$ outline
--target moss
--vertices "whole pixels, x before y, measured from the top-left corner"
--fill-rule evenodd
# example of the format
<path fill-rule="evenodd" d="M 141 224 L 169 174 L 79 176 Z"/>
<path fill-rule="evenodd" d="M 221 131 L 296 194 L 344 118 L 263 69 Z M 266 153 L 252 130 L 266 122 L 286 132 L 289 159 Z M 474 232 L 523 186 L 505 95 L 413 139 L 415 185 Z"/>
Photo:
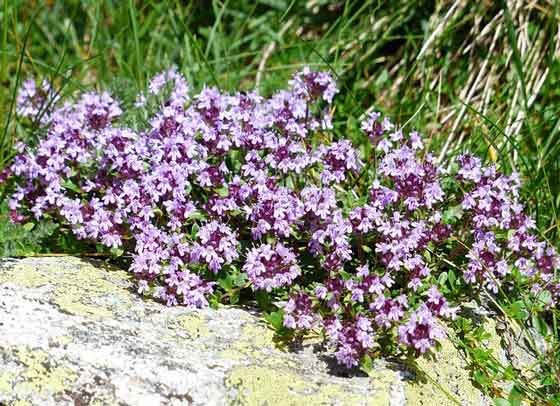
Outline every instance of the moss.
<path fill-rule="evenodd" d="M 77 380 L 77 376 L 70 368 L 55 366 L 50 366 L 48 356 L 45 352 L 36 350 L 30 350 L 26 347 L 18 347 L 15 352 L 17 360 L 24 365 L 24 369 L 19 375 L 18 380 L 15 384 L 13 389 L 19 398 L 24 398 L 30 395 L 34 394 L 45 397 L 64 392 L 73 381 Z"/>
<path fill-rule="evenodd" d="M 343 405 L 358 405 L 389 406 L 388 394 L 390 390 L 389 386 L 385 386 L 366 395 L 350 392 L 345 388 L 335 384 L 320 385 L 296 374 L 259 366 L 249 366 L 234 369 L 226 381 L 227 386 L 237 389 L 237 397 L 235 403 L 248 406 L 265 405 L 328 405 L 332 404 Z M 386 385 L 383 380 L 380 385 Z"/>
<path fill-rule="evenodd" d="M 65 257 L 62 261 L 56 261 L 51 258 L 47 261 L 32 259 L 22 260 L 12 268 L 0 274 L 0 284 L 10 282 L 23 287 L 34 288 L 45 286 L 50 288 L 46 296 L 63 311 L 72 314 L 94 319 L 108 318 L 126 312 L 131 304 L 130 292 L 126 289 L 130 283 L 130 277 L 125 271 L 113 269 L 109 272 L 105 269 L 97 267 L 81 259 L 69 257 Z"/>

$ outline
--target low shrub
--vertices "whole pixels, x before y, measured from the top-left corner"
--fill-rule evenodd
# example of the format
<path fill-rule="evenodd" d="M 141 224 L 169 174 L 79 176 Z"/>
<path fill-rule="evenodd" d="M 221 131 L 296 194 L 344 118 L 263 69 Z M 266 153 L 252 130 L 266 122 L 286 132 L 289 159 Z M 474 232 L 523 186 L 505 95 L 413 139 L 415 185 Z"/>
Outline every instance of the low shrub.
<path fill-rule="evenodd" d="M 459 156 L 450 170 L 441 169 L 417 132 L 408 133 L 377 113 L 367 113 L 361 127 L 368 145 L 355 146 L 347 139 L 334 139 L 331 104 L 337 90 L 334 80 L 326 73 L 304 70 L 294 75 L 287 88 L 265 98 L 253 93 L 225 94 L 212 87 L 192 96 L 184 78 L 173 68 L 154 77 L 133 106 L 123 107 L 107 93 L 86 93 L 47 112 L 41 121 L 48 130 L 35 147 L 19 143 L 15 161 L 0 176 L 14 190 L 9 203 L 12 221 L 22 223 L 47 219 L 70 228 L 76 237 L 103 245 L 114 254 L 132 253 L 130 268 L 138 280 L 138 291 L 168 304 L 198 308 L 220 302 L 235 303 L 250 292 L 269 311 L 274 300 L 284 300 L 284 305 L 269 317 L 278 330 L 290 335 L 318 328 L 333 347 L 339 363 L 351 368 L 378 354 L 421 354 L 434 349 L 445 334 L 443 323 L 456 317 L 463 303 L 490 295 L 514 299 L 527 290 L 543 312 L 556 305 L 560 295 L 560 284 L 556 276 L 560 261 L 552 246 L 537 238 L 534 221 L 525 214 L 519 198 L 520 176 L 502 174 L 493 166 L 484 166 L 479 158 L 467 154 Z M 45 95 L 29 82 L 18 100 L 21 115 L 33 114 Z"/>

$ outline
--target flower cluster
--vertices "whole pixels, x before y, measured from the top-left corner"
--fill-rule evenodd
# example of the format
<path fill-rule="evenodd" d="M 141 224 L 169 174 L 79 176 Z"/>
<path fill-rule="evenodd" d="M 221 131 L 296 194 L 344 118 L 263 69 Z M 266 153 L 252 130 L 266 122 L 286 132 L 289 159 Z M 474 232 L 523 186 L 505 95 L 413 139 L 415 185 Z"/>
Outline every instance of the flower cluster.
<path fill-rule="evenodd" d="M 198 263 L 201 259 L 207 264 L 210 271 L 216 273 L 221 270 L 223 263 L 229 264 L 238 257 L 237 247 L 238 243 L 234 234 L 227 225 L 215 221 L 211 221 L 200 228 L 198 235 L 200 242 L 194 243 L 191 249 L 191 259 Z"/>
<path fill-rule="evenodd" d="M 180 304 L 196 308 L 207 306 L 225 276 L 242 273 L 253 290 L 284 295 L 283 325 L 294 330 L 322 329 L 341 364 L 352 368 L 365 356 L 378 351 L 388 337 L 397 337 L 399 348 L 417 355 L 433 349 L 444 335 L 443 324 L 459 312 L 438 282 L 445 269 L 435 258 L 445 257 L 458 245 L 466 250 L 462 266 L 464 280 L 496 293 L 511 282 L 512 269 L 517 269 L 536 293 L 547 289 L 557 301 L 560 297 L 560 285 L 554 275 L 560 264 L 556 251 L 534 235 L 535 223 L 525 214 L 519 200 L 519 177 L 500 174 L 494 167 L 484 167 L 476 157 L 460 156 L 455 172 L 442 171 L 416 131 L 408 134 L 378 113 L 370 113 L 360 126 L 371 145 L 363 154 L 347 139 L 334 140 L 329 106 L 338 89 L 330 75 L 305 69 L 295 74 L 288 87 L 266 98 L 253 93 L 228 94 L 207 86 L 195 95 L 179 72 L 173 68 L 152 78 L 145 93 L 139 94 L 133 107 L 122 106 L 108 94 L 87 93 L 53 110 L 43 122 L 48 131 L 35 148 L 20 144 L 14 163 L 0 174 L 0 181 L 13 180 L 14 188 L 9 204 L 13 221 L 24 222 L 50 217 L 66 225 L 77 238 L 95 242 L 117 251 L 132 252 L 131 272 L 138 278 L 138 291 L 171 305 Z M 32 116 L 43 93 L 27 81 L 18 98 L 18 113 Z M 122 112 L 146 111 L 158 105 L 144 128 L 128 127 L 121 123 Z M 461 208 L 461 219 L 457 224 L 448 220 L 447 210 Z M 449 181 L 461 187 L 447 188 Z"/>
<path fill-rule="evenodd" d="M 277 288 L 290 285 L 302 272 L 297 264 L 295 254 L 281 243 L 277 243 L 275 248 L 268 244 L 264 244 L 251 250 L 247 254 L 247 259 L 243 268 L 253 285 L 257 289 L 264 289 L 270 292 L 273 288 Z"/>
<path fill-rule="evenodd" d="M 515 268 L 533 282 L 533 293 L 550 292 L 555 301 L 560 299 L 560 283 L 554 277 L 555 270 L 560 269 L 560 260 L 554 248 L 544 241 L 540 241 L 535 234 L 535 221 L 525 214 L 520 199 L 520 180 L 518 174 L 507 176 L 498 172 L 494 166 L 484 167 L 478 157 L 463 155 L 458 158 L 457 180 L 466 191 L 462 199 L 461 206 L 468 218 L 473 239 L 471 251 L 466 255 L 469 260 L 465 272 L 465 280 L 470 283 L 481 283 L 496 294 Z"/>
<path fill-rule="evenodd" d="M 47 80 L 43 80 L 39 87 L 34 80 L 29 79 L 24 81 L 19 91 L 16 101 L 16 112 L 20 117 L 35 118 L 41 118 L 43 122 L 48 122 L 48 111 L 50 110 L 50 106 L 57 102 L 58 96 L 51 85 Z"/>

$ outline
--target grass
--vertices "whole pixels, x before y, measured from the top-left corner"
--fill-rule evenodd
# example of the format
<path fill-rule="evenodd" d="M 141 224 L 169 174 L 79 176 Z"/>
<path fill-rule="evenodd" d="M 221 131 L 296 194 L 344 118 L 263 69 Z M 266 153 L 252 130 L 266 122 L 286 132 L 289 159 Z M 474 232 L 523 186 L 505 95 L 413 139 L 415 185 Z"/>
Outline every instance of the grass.
<path fill-rule="evenodd" d="M 559 0 L 480 2 L 403 0 L 390 1 L 262 0 L 251 2 L 230 0 L 197 2 L 193 1 L 43 1 L 3 0 L 0 21 L 0 120 L 3 130 L 0 140 L 0 168 L 10 160 L 14 140 L 33 138 L 13 117 L 13 95 L 24 77 L 49 78 L 65 96 L 86 88 L 108 89 L 127 103 L 151 75 L 175 63 L 197 90 L 206 84 L 229 90 L 253 90 L 268 94 L 284 84 L 294 71 L 305 65 L 330 71 L 337 77 L 341 90 L 336 99 L 335 128 L 339 135 L 349 137 L 356 143 L 364 142 L 358 130 L 359 116 L 372 107 L 391 116 L 394 120 L 423 131 L 442 164 L 447 166 L 454 156 L 464 150 L 473 150 L 505 171 L 519 171 L 525 183 L 523 193 L 544 237 L 557 246 L 560 238 L 560 36 Z M 549 378 L 558 385 L 560 361 L 554 353 L 546 359 L 550 367 Z M 555 314 L 548 335 L 552 348 L 558 348 L 559 332 Z M 493 369 L 473 358 L 475 371 Z M 28 244 L 33 253 L 39 249 L 35 243 Z"/>

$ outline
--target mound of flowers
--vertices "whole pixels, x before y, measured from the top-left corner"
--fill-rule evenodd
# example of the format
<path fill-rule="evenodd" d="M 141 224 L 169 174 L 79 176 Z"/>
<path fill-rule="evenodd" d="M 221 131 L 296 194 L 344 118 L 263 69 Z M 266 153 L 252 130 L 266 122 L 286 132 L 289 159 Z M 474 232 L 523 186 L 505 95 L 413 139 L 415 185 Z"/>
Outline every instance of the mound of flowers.
<path fill-rule="evenodd" d="M 145 94 L 139 94 L 135 105 L 123 107 L 107 93 L 86 93 L 47 112 L 41 120 L 47 134 L 34 146 L 19 144 L 13 164 L 2 173 L 2 179 L 14 188 L 9 204 L 13 221 L 22 223 L 49 218 L 67 226 L 77 238 L 101 244 L 114 251 L 132 254 L 130 269 L 138 279 L 138 292 L 168 304 L 200 308 L 215 302 L 238 300 L 240 292 L 253 292 L 258 298 L 285 299 L 281 311 L 283 328 L 296 332 L 319 330 L 334 349 L 338 362 L 350 368 L 378 353 L 403 352 L 419 355 L 434 348 L 444 335 L 443 323 L 456 317 L 463 302 L 486 295 L 513 294 L 524 287 L 537 297 L 547 296 L 547 306 L 554 306 L 560 297 L 560 284 L 555 276 L 560 262 L 553 248 L 536 236 L 535 222 L 525 214 L 519 198 L 520 181 L 517 175 L 506 176 L 474 156 L 461 155 L 448 171 L 440 168 L 417 132 L 408 133 L 377 113 L 368 114 L 362 123 L 364 145 L 353 145 L 349 139 L 337 137 L 331 122 L 331 105 L 337 89 L 331 75 L 306 69 L 294 75 L 287 88 L 265 98 L 253 93 L 226 94 L 212 87 L 192 96 L 188 83 L 175 69 L 154 76 Z M 29 81 L 17 99 L 20 116 L 35 115 L 51 87 L 46 82 L 40 87 Z"/>

